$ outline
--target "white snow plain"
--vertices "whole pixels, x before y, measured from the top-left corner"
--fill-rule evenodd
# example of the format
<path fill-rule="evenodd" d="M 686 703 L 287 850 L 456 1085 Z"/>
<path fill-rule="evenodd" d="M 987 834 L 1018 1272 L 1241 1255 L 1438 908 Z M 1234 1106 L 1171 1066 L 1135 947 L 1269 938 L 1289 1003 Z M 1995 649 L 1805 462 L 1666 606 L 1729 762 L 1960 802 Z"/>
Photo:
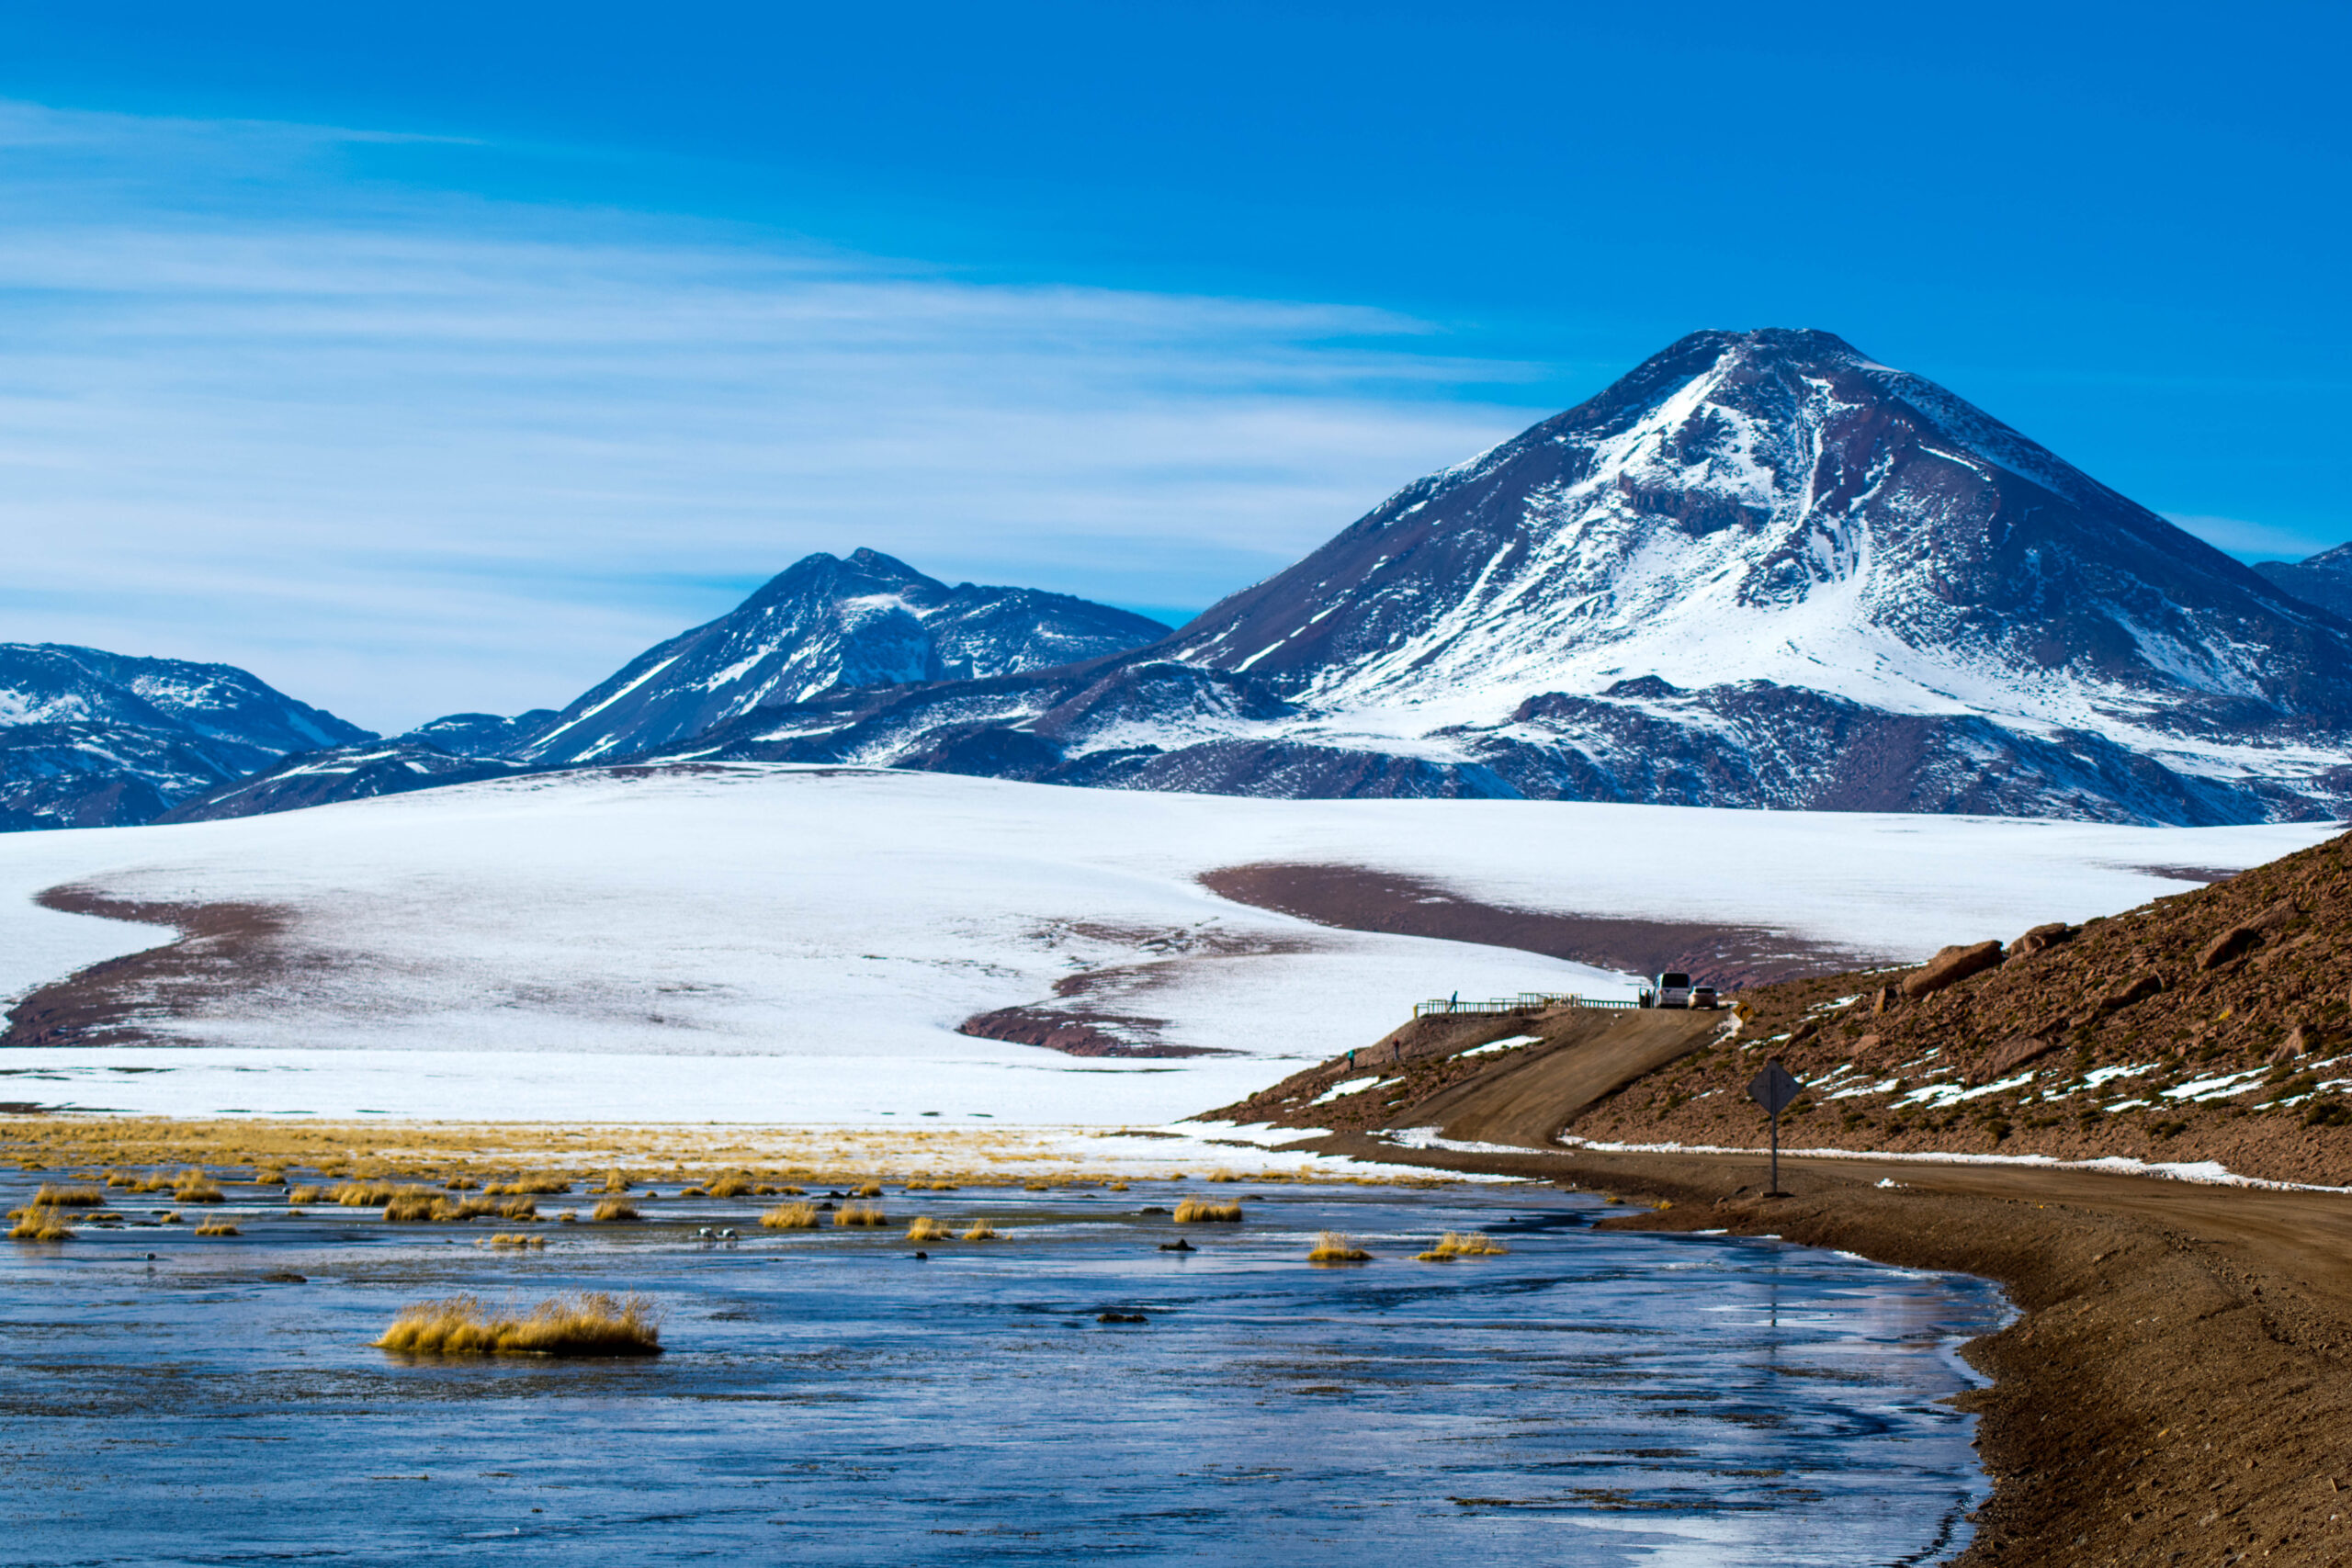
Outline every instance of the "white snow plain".
<path fill-rule="evenodd" d="M 933 1125 L 1162 1123 L 1238 1098 L 1310 1060 L 1373 1042 L 1429 995 L 1626 994 L 1634 979 L 1517 950 L 1337 931 L 1225 901 L 1197 885 L 1204 871 L 1261 861 L 1350 865 L 1420 877 L 1464 897 L 1531 909 L 1761 926 L 1897 961 L 2050 920 L 2110 913 L 2188 886 L 2146 867 L 2248 867 L 2322 840 L 2328 825 L 2154 829 L 2037 820 L 1763 812 L 1517 801 L 1289 801 L 1057 788 L 920 773 L 735 763 L 664 771 L 586 769 L 213 823 L 0 836 L 0 994 L 11 998 L 102 958 L 154 945 L 166 932 L 38 908 L 34 895 L 66 883 L 145 901 L 267 903 L 289 913 L 298 964 L 143 1023 L 165 1046 L 22 1051 L 0 1066 L 35 1100 L 141 1112 L 888 1125 L 935 1111 Z M 1177 1059 L 1085 1059 L 953 1032 L 973 1012 L 1054 1000 L 1057 981 L 1084 987 L 1086 1004 L 1164 1021 L 1164 1040 L 1240 1054 Z"/>

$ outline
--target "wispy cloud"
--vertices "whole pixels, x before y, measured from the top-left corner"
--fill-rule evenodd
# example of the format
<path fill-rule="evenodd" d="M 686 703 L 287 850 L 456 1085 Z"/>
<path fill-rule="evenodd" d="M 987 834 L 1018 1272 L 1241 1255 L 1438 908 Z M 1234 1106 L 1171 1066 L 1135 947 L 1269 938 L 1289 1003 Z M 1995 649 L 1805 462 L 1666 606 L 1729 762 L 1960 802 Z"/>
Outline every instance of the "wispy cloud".
<path fill-rule="evenodd" d="M 459 707 L 561 702 L 644 643 L 724 606 L 735 591 L 811 550 L 874 545 L 939 574 L 1023 581 L 1133 603 L 1201 604 L 1288 560 L 1408 479 L 1506 435 L 1544 412 L 1463 395 L 1521 378 L 1520 367 L 1453 356 L 1429 324 L 1349 306 L 975 283 L 931 267 L 762 234 L 617 214 L 503 205 L 361 178 L 345 162 L 374 132 L 72 114 L 0 105 L 0 517 L 21 547 L 0 597 L 1 634 L 244 662 L 293 692 L 382 727 Z"/>
<path fill-rule="evenodd" d="M 2299 560 L 2343 542 L 2305 530 L 2223 516 L 2166 513 L 2167 520 L 2223 552 L 2247 560 L 2267 559 Z"/>

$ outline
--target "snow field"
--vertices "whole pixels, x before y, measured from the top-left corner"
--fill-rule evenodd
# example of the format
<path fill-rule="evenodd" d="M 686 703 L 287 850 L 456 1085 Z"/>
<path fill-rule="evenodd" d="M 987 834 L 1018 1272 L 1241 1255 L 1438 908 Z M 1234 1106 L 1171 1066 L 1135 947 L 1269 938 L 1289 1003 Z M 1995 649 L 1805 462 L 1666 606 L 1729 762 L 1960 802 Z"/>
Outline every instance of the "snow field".
<path fill-rule="evenodd" d="M 1331 930 L 1217 899 L 1193 880 L 1213 868 L 1270 860 L 1344 864 L 1430 879 L 1462 896 L 1536 909 L 1763 926 L 1901 961 L 1957 942 L 2116 910 L 2188 886 L 2134 867 L 2252 865 L 2318 840 L 2327 828 L 2144 829 L 2042 821 L 1750 812 L 1531 802 L 1287 801 L 1062 789 L 936 774 L 742 764 L 651 773 L 581 770 L 218 823 L 0 836 L 0 988 L 14 996 L 104 957 L 154 944 L 158 931 L 38 909 L 33 894 L 69 882 L 151 901 L 260 901 L 290 910 L 299 964 L 148 1024 L 181 1048 L 51 1049 L 0 1065 L 31 1100 L 160 1111 L 880 1125 L 924 1112 L 1028 1125 L 1166 1122 L 1237 1098 L 1311 1059 L 1377 1040 L 1425 996 L 1544 990 L 1625 995 L 1633 978 L 1511 950 Z M 1164 1021 L 1162 1038 L 1240 1056 L 1087 1060 L 954 1033 L 973 1012 L 1055 1002 L 1057 981 L 1081 988 L 1069 1002 Z"/>

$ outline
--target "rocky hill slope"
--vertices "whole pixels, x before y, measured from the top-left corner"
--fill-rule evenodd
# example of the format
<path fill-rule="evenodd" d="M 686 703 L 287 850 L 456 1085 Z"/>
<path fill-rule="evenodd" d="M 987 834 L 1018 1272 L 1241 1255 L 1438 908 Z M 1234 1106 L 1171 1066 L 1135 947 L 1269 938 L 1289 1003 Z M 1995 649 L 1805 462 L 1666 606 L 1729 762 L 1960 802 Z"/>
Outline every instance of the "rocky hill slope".
<path fill-rule="evenodd" d="M 2347 619 L 2352 619 L 2352 544 L 2347 542 L 2298 562 L 2267 561 L 2255 563 L 2252 570 L 2275 587 L 2301 600 Z"/>
<path fill-rule="evenodd" d="M 149 820 L 175 803 L 269 765 L 288 753 L 372 740 L 373 734 L 287 696 L 244 671 L 223 665 L 133 657 L 63 644 L 0 644 L 0 830 L 123 825 Z"/>
<path fill-rule="evenodd" d="M 647 650 L 514 746 L 509 755 L 536 763 L 610 760 L 686 740 L 755 709 L 809 701 L 835 693 L 944 681 L 982 680 L 1075 663 L 1132 649 L 1164 637 L 1170 628 L 1145 617 L 1072 597 L 1026 589 L 944 584 L 880 552 L 861 548 L 843 559 L 821 552 L 797 562 L 727 615 Z"/>
<path fill-rule="evenodd" d="M 1984 812 L 2179 824 L 2328 817 L 2352 798 L 2352 625 L 2290 595 L 1939 387 L 1877 363 L 1827 333 L 1780 331 L 1693 333 L 1595 398 L 1475 458 L 1410 485 L 1296 565 L 1220 604 L 1165 641 L 1069 677 L 870 691 L 852 702 L 791 703 L 784 696 L 695 742 L 698 755 L 851 760 L 1069 783 L 1268 795 L 1470 795 L 1753 807 Z"/>
<path fill-rule="evenodd" d="M 2078 927 L 2052 923 L 2009 938 L 1959 941 L 1926 966 L 1781 982 L 1750 990 L 1693 1053 L 1641 1074 L 1596 1104 L 1562 1107 L 1549 1130 L 1597 1145 L 1753 1148 L 1765 1141 L 1765 1120 L 1744 1089 L 1768 1061 L 1780 1060 L 1805 1088 L 1782 1122 L 1783 1147 L 1910 1153 L 1924 1151 L 2220 1164 L 2239 1174 L 2289 1181 L 2352 1186 L 2352 834 L 2229 879 Z M 1343 1130 L 1429 1125 L 1479 1077 L 1510 1072 L 1585 1026 L 1565 1010 L 1520 1017 L 1422 1019 L 1349 1059 L 1329 1061 L 1217 1115 Z"/>
<path fill-rule="evenodd" d="M 1069 596 L 1027 589 L 942 583 L 880 552 L 861 548 L 843 559 L 821 552 L 797 562 L 725 615 L 651 648 L 560 711 L 538 710 L 510 717 L 477 713 L 445 716 L 392 740 L 292 756 L 260 773 L 223 782 L 178 806 L 164 820 L 199 820 L 284 810 L 594 761 L 621 761 L 697 738 L 779 703 L 862 702 L 876 692 L 955 688 L 1123 652 L 1164 636 L 1170 628 L 1148 618 Z"/>

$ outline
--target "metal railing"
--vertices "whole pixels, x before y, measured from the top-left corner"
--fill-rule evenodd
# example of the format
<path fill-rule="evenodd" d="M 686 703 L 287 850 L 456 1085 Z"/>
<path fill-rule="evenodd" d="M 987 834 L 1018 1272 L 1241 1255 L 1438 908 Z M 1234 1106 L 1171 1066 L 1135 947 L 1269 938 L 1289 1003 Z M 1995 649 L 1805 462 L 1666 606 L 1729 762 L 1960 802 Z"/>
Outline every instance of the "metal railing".
<path fill-rule="evenodd" d="M 1506 1015 L 1540 1012 L 1548 1009 L 1562 1006 L 1600 1010 L 1634 1009 L 1639 1004 L 1633 1000 L 1589 998 L 1574 993 L 1521 992 L 1514 998 L 1492 998 L 1482 1000 L 1464 1000 L 1455 998 L 1434 998 L 1416 1004 L 1412 1011 L 1415 1018 L 1437 1015 Z"/>

